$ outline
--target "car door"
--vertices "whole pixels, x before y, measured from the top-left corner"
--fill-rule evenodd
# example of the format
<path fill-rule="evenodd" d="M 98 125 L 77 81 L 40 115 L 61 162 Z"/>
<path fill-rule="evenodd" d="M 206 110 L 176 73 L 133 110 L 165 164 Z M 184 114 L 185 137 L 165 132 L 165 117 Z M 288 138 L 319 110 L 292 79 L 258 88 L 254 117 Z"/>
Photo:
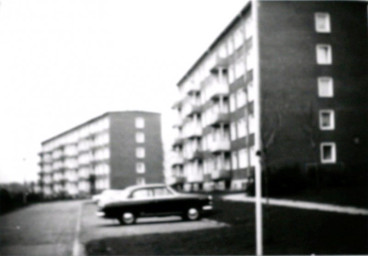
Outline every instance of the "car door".
<path fill-rule="evenodd" d="M 155 200 L 154 198 L 152 189 L 148 188 L 144 188 L 142 189 L 137 189 L 133 191 L 132 192 L 129 198 L 130 204 L 130 208 L 135 212 L 142 216 L 146 215 L 150 215 L 154 213 L 155 211 Z"/>
<path fill-rule="evenodd" d="M 155 187 L 157 188 L 153 188 L 153 190 L 155 201 L 155 210 L 157 214 L 165 214 L 176 213 L 180 212 L 180 205 L 178 205 L 179 201 L 179 200 L 176 195 L 165 187 Z"/>

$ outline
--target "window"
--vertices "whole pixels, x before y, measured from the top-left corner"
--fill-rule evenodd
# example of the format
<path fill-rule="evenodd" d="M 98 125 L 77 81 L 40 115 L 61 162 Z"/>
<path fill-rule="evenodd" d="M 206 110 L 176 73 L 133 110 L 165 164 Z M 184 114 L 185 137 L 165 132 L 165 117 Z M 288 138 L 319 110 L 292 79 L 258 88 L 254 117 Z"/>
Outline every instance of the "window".
<path fill-rule="evenodd" d="M 253 17 L 249 16 L 246 18 L 245 25 L 246 35 L 246 39 L 248 39 L 253 35 L 253 31 L 252 18 Z"/>
<path fill-rule="evenodd" d="M 235 94 L 231 94 L 230 97 L 230 112 L 234 112 L 236 108 L 236 96 Z"/>
<path fill-rule="evenodd" d="M 237 128 L 238 138 L 244 137 L 246 134 L 246 124 L 244 118 L 239 120 L 238 119 Z"/>
<path fill-rule="evenodd" d="M 253 69 L 254 63 L 255 62 L 254 55 L 254 50 L 250 47 L 247 52 L 246 55 L 246 63 L 247 71 L 249 71 Z"/>
<path fill-rule="evenodd" d="M 238 160 L 237 151 L 233 151 L 231 157 L 232 155 L 232 169 L 235 170 L 238 168 Z"/>
<path fill-rule="evenodd" d="M 135 120 L 135 127 L 138 128 L 144 128 L 145 122 L 144 118 L 140 117 L 137 117 Z"/>
<path fill-rule="evenodd" d="M 323 33 L 327 33 L 331 32 L 330 19 L 330 15 L 327 13 L 317 12 L 319 13 L 315 13 L 315 28 L 317 32 Z"/>
<path fill-rule="evenodd" d="M 336 161 L 336 144 L 334 143 L 321 143 L 320 149 L 321 151 L 321 162 L 324 163 L 335 163 Z"/>
<path fill-rule="evenodd" d="M 153 189 L 154 193 L 155 198 L 156 197 L 160 197 L 171 196 L 172 194 L 167 188 L 161 187 L 163 188 L 159 187 L 161 188 L 155 188 Z"/>
<path fill-rule="evenodd" d="M 332 110 L 321 110 L 319 113 L 319 117 L 320 129 L 323 130 L 333 130 L 335 125 L 333 124 L 335 123 L 334 116 L 334 111 Z"/>
<path fill-rule="evenodd" d="M 237 106 L 235 107 L 239 108 L 245 105 L 246 101 L 246 96 L 243 88 L 242 88 L 238 90 L 236 94 L 236 100 Z"/>
<path fill-rule="evenodd" d="M 139 143 L 144 143 L 145 141 L 145 134 L 142 132 L 137 132 L 136 135 L 136 142 Z"/>
<path fill-rule="evenodd" d="M 316 47 L 317 63 L 323 65 L 331 64 L 332 62 L 332 50 L 330 45 L 324 44 L 318 44 Z"/>
<path fill-rule="evenodd" d="M 242 60 L 242 58 L 238 58 L 238 59 L 235 64 L 235 79 L 237 79 L 241 77 L 244 73 L 244 64 Z"/>
<path fill-rule="evenodd" d="M 237 49 L 242 45 L 243 41 L 243 37 L 241 29 L 237 29 L 239 30 L 236 30 L 234 34 L 235 40 L 235 49 Z"/>
<path fill-rule="evenodd" d="M 229 84 L 232 84 L 235 80 L 234 68 L 233 65 L 230 65 L 228 69 L 228 74 Z"/>
<path fill-rule="evenodd" d="M 132 193 L 131 197 L 136 199 L 151 198 L 153 197 L 153 193 L 152 190 L 148 189 L 139 189 L 141 190 L 137 190 Z M 145 181 L 143 177 L 138 177 L 137 179 L 137 183 L 138 185 L 143 184 L 145 184 Z"/>
<path fill-rule="evenodd" d="M 145 164 L 141 162 L 137 162 L 136 165 L 136 172 L 140 174 L 146 173 L 145 172 Z"/>
<path fill-rule="evenodd" d="M 139 148 L 136 148 L 136 157 L 139 158 L 144 158 L 145 156 L 145 148 L 141 147 L 137 147 Z"/>
<path fill-rule="evenodd" d="M 227 42 L 227 46 L 229 54 L 231 54 L 235 51 L 234 50 L 233 38 L 231 37 L 230 36 Z"/>
<path fill-rule="evenodd" d="M 247 160 L 247 149 L 243 148 L 245 149 L 242 149 L 238 151 L 239 163 L 239 168 L 246 168 L 247 166 L 248 161 Z"/>
<path fill-rule="evenodd" d="M 318 80 L 318 93 L 319 97 L 333 97 L 333 79 L 330 77 L 319 77 Z"/>
<path fill-rule="evenodd" d="M 232 122 L 230 126 L 231 131 L 230 136 L 231 134 L 231 140 L 233 141 L 237 139 L 236 128 L 236 123 Z"/>

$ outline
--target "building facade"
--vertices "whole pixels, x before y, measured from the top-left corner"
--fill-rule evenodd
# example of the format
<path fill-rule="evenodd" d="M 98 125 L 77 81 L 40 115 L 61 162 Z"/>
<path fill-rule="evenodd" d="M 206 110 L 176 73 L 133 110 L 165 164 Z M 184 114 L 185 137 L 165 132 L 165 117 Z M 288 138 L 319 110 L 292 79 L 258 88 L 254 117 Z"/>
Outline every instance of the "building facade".
<path fill-rule="evenodd" d="M 243 189 L 254 175 L 254 171 L 263 167 L 278 169 L 293 166 L 308 172 L 314 169 L 324 170 L 367 169 L 368 148 L 367 143 L 368 118 L 367 65 L 368 50 L 367 31 L 367 1 L 261 1 L 247 1 L 244 8 L 197 61 L 177 84 L 180 95 L 173 107 L 178 116 L 174 128 L 177 133 L 173 144 L 172 173 L 175 183 L 190 189 L 212 188 Z"/>
<path fill-rule="evenodd" d="M 43 195 L 47 197 L 60 196 L 60 195 L 74 197 L 91 195 L 106 189 L 122 189 L 130 185 L 148 183 L 163 182 L 163 153 L 161 137 L 161 125 L 160 114 L 140 111 L 127 111 L 125 112 L 109 112 L 95 118 L 42 142 L 42 150 L 39 154 L 40 158 L 40 169 L 39 176 Z"/>

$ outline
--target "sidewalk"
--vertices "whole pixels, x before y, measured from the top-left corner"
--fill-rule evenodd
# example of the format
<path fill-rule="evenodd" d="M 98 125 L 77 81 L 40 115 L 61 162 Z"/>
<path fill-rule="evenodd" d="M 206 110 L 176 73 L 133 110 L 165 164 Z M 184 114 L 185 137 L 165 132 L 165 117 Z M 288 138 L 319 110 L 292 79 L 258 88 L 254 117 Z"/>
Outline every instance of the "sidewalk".
<path fill-rule="evenodd" d="M 368 216 L 368 209 L 362 208 L 353 207 L 345 206 L 341 206 L 329 204 L 316 203 L 312 202 L 298 201 L 291 200 L 273 199 L 267 199 L 269 205 L 285 207 L 296 208 L 311 210 L 342 213 L 356 215 L 364 215 Z M 248 197 L 243 194 L 236 194 L 232 195 L 227 195 L 222 197 L 223 200 L 232 201 L 243 202 L 247 202 L 254 203 L 256 198 L 252 197 Z M 266 205 L 266 199 L 262 197 L 262 203 Z"/>

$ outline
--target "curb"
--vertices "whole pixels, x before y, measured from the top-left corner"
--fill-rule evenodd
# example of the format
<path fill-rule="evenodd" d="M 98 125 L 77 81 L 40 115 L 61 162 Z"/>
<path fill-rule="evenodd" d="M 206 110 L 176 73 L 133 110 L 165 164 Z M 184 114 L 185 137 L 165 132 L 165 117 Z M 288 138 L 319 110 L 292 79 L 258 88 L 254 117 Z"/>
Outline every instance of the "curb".
<path fill-rule="evenodd" d="M 325 204 L 312 202 L 301 201 L 287 200 L 271 199 L 262 198 L 262 205 L 267 203 L 271 205 L 285 207 L 293 208 L 297 208 L 309 210 L 317 210 L 321 211 L 341 213 L 355 215 L 363 215 L 368 216 L 368 209 L 348 206 L 342 206 L 329 204 Z M 222 197 L 222 200 L 228 201 L 245 202 L 254 203 L 256 198 L 252 197 L 246 197 L 243 195 L 228 195 Z"/>

